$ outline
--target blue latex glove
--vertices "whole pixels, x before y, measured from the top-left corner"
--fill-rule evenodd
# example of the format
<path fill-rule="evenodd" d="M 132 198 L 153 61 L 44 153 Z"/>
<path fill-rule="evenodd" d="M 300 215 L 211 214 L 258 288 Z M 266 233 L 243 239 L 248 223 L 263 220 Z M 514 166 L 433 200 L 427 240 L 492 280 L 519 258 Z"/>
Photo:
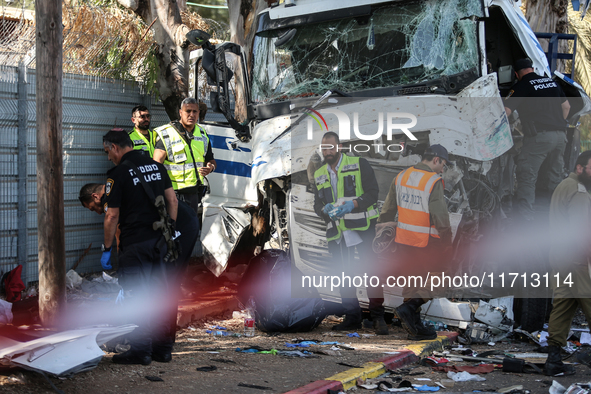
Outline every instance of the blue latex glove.
<path fill-rule="evenodd" d="M 105 251 L 102 253 L 101 260 L 101 265 L 104 270 L 108 270 L 112 269 L 111 262 L 110 264 L 111 258 L 111 251 L 109 250 L 110 251 Z"/>
<path fill-rule="evenodd" d="M 346 201 L 345 203 L 337 208 L 337 213 L 336 211 L 335 216 L 340 218 L 344 216 L 346 214 L 351 213 L 354 208 L 354 202 L 352 201 Z"/>
<path fill-rule="evenodd" d="M 330 212 L 335 209 L 334 208 L 333 204 L 329 203 L 324 206 L 322 210 L 325 214 L 329 215 L 329 211 Z"/>

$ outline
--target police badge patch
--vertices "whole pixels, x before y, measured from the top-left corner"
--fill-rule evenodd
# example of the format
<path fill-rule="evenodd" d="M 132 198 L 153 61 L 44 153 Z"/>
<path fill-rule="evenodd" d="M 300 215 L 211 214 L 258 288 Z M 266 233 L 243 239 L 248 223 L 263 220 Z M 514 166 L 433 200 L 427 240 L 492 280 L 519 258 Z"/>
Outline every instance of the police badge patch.
<path fill-rule="evenodd" d="M 110 178 L 108 178 L 105 187 L 105 192 L 108 197 L 112 189 L 114 182 L 114 180 Z"/>

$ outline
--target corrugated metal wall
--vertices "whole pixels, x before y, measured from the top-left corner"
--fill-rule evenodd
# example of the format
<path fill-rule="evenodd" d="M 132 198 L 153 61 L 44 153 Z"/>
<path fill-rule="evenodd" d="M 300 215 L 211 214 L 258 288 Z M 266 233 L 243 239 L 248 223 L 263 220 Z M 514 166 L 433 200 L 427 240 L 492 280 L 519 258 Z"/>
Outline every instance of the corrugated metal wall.
<path fill-rule="evenodd" d="M 74 75 L 63 75 L 63 135 L 65 236 L 66 252 L 66 270 L 70 269 L 92 242 L 92 249 L 76 269 L 79 273 L 100 271 L 100 247 L 103 240 L 102 217 L 82 207 L 77 197 L 82 185 L 92 182 L 103 183 L 105 173 L 112 165 L 107 159 L 102 148 L 102 136 L 115 125 L 128 129 L 132 127 L 130 111 L 135 105 L 142 104 L 151 109 L 153 128 L 169 122 L 162 105 L 155 100 L 142 94 L 138 86 L 128 82 Z M 18 123 L 18 107 L 19 91 L 18 68 L 0 66 L 0 272 L 7 272 L 20 263 L 24 265 L 23 278 L 25 282 L 38 281 L 36 154 L 35 70 L 27 70 L 26 91 L 26 147 L 21 146 L 21 150 L 26 150 L 26 193 L 23 192 L 24 182 L 18 175 Z M 26 198 L 26 221 L 26 239 L 18 237 L 19 196 Z M 26 254 L 22 248 L 22 242 L 26 242 Z M 18 251 L 21 243 L 21 259 Z"/>

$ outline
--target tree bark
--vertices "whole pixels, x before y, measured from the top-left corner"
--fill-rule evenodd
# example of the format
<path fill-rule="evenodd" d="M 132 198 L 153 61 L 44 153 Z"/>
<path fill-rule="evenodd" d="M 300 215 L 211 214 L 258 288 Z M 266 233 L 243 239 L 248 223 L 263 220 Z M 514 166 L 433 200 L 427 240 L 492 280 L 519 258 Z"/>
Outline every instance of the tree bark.
<path fill-rule="evenodd" d="M 256 17 L 259 12 L 270 6 L 276 0 L 228 0 L 229 21 L 231 36 L 231 41 L 244 47 L 246 53 L 248 65 L 247 69 L 250 71 L 252 66 L 252 53 L 256 28 Z"/>
<path fill-rule="evenodd" d="M 156 55 L 159 67 L 159 72 L 156 85 L 160 93 L 160 97 L 171 120 L 179 119 L 180 102 L 188 96 L 188 60 L 189 54 L 187 50 L 188 44 L 185 35 L 191 30 L 182 22 L 179 5 L 180 1 L 174 0 L 117 0 L 121 5 L 133 11 L 149 26 L 156 19 L 153 25 L 154 39 L 158 44 Z"/>
<path fill-rule="evenodd" d="M 35 5 L 36 15 L 36 119 L 41 120 L 37 122 L 37 208 L 38 230 L 39 282 L 39 311 L 41 320 L 45 326 L 56 326 L 59 322 L 59 316 L 65 305 L 65 273 L 65 247 L 62 144 L 62 45 L 63 41 L 62 28 L 62 0 L 37 0 Z"/>
<path fill-rule="evenodd" d="M 568 33 L 568 0 L 527 0 L 524 4 L 526 10 L 525 15 L 531 27 L 534 32 L 561 33 Z M 562 53 L 568 52 L 568 43 L 561 39 L 558 46 L 558 51 Z M 557 71 L 564 72 L 565 61 L 557 61 Z M 545 51 L 548 47 L 547 40 L 542 40 L 541 44 Z"/>

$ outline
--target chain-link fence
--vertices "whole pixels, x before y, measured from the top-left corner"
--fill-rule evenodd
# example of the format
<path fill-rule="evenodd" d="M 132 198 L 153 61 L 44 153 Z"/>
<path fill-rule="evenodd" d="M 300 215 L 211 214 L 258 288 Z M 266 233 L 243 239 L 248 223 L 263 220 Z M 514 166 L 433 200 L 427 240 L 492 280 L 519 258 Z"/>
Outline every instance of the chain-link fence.
<path fill-rule="evenodd" d="M 85 1 L 63 3 L 63 117 L 62 121 L 64 178 L 64 205 L 66 252 L 66 269 L 73 268 L 91 244 L 90 251 L 78 265 L 77 272 L 82 273 L 100 270 L 99 255 L 103 237 L 102 218 L 83 208 L 77 198 L 81 185 L 92 182 L 104 182 L 105 173 L 111 166 L 102 151 L 102 136 L 115 125 L 131 129 L 131 108 L 139 104 L 146 105 L 152 112 L 152 129 L 169 121 L 162 103 L 147 92 L 145 78 L 153 72 L 155 44 L 149 27 L 134 14 L 118 8 L 103 8 Z M 23 280 L 27 283 L 38 281 L 36 151 L 35 62 L 35 27 L 34 0 L 0 0 L 0 212 L 0 275 L 20 264 L 24 265 Z M 183 21 L 191 28 L 201 28 L 224 39 L 225 27 L 193 14 L 183 13 Z"/>

